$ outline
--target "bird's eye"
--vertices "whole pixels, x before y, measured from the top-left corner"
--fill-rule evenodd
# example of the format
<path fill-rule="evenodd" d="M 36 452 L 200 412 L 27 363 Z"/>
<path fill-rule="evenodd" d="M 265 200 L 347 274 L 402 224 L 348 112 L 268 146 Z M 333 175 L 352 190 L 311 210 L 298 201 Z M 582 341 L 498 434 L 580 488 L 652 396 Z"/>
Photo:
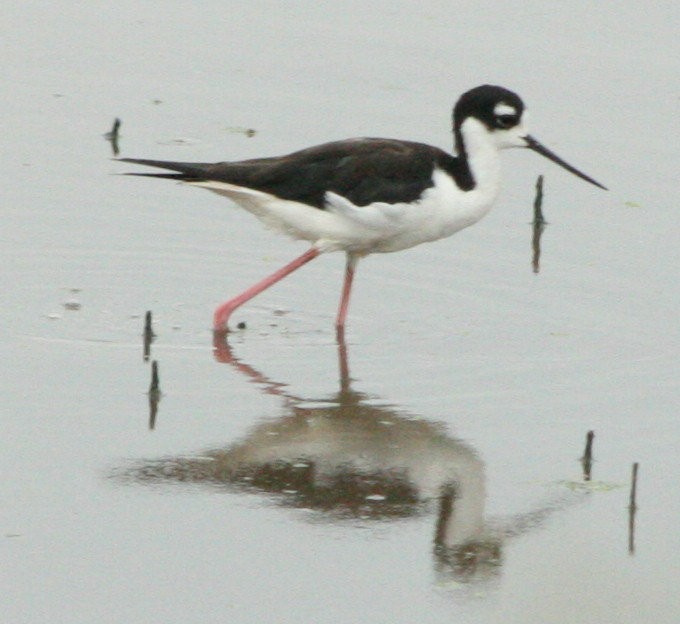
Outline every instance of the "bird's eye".
<path fill-rule="evenodd" d="M 508 114 L 503 115 L 498 115 L 495 117 L 495 121 L 498 128 L 507 129 L 511 127 L 516 124 L 516 116 Z"/>

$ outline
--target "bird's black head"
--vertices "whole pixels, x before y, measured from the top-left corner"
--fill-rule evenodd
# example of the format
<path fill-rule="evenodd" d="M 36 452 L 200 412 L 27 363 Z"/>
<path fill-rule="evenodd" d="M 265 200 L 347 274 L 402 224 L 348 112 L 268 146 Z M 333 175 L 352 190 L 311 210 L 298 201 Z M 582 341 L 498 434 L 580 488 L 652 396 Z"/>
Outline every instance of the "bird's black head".
<path fill-rule="evenodd" d="M 466 92 L 460 97 L 454 108 L 453 115 L 454 130 L 459 128 L 466 118 L 473 117 L 479 120 L 490 130 L 506 130 L 519 124 L 524 110 L 524 105 L 520 97 L 513 92 L 499 86 L 487 85 L 482 85 Z"/>

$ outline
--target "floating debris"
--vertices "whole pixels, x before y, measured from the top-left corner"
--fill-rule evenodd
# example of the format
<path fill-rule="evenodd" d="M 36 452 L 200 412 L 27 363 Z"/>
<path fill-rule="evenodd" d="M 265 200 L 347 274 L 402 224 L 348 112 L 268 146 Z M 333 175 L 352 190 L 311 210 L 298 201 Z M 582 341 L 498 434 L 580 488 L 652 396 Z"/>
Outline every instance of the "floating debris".
<path fill-rule="evenodd" d="M 177 137 L 172 139 L 157 142 L 158 145 L 169 146 L 177 146 L 175 145 L 183 146 L 197 145 L 201 142 L 199 140 L 188 138 Z"/>
<path fill-rule="evenodd" d="M 251 128 L 235 126 L 230 126 L 225 128 L 226 131 L 231 133 L 238 134 L 243 134 L 249 138 L 251 138 L 255 135 L 257 131 L 255 129 Z"/>
<path fill-rule="evenodd" d="M 82 304 L 75 299 L 71 299 L 66 301 L 62 304 L 64 308 L 65 309 L 71 311 L 77 311 L 81 309 L 82 308 Z"/>
<path fill-rule="evenodd" d="M 555 483 L 572 491 L 603 492 L 608 492 L 622 487 L 622 484 L 600 481 L 590 481 L 586 482 L 566 480 L 560 480 Z"/>

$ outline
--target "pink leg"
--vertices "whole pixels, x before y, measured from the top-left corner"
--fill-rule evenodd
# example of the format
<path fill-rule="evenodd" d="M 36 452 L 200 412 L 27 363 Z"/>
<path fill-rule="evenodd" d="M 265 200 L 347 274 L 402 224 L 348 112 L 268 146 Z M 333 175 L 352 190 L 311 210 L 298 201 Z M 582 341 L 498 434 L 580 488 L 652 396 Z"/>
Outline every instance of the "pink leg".
<path fill-rule="evenodd" d="M 348 309 L 351 290 L 357 258 L 349 254 L 348 253 L 347 258 L 344 283 L 341 299 L 336 320 L 336 336 L 340 342 L 344 339 L 344 329 L 345 321 Z"/>
<path fill-rule="evenodd" d="M 214 313 L 214 331 L 221 332 L 225 330 L 227 325 L 228 320 L 233 311 L 266 289 L 319 255 L 320 251 L 313 246 L 303 254 L 268 277 L 252 286 L 239 295 L 217 307 Z"/>

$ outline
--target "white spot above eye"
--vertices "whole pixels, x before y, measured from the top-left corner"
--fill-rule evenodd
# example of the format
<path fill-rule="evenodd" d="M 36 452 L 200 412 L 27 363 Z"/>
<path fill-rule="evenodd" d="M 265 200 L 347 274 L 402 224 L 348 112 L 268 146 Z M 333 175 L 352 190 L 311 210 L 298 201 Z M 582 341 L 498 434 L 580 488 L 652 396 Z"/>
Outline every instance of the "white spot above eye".
<path fill-rule="evenodd" d="M 495 116 L 512 115 L 516 115 L 517 111 L 515 107 L 501 102 L 495 106 L 493 111 Z"/>

